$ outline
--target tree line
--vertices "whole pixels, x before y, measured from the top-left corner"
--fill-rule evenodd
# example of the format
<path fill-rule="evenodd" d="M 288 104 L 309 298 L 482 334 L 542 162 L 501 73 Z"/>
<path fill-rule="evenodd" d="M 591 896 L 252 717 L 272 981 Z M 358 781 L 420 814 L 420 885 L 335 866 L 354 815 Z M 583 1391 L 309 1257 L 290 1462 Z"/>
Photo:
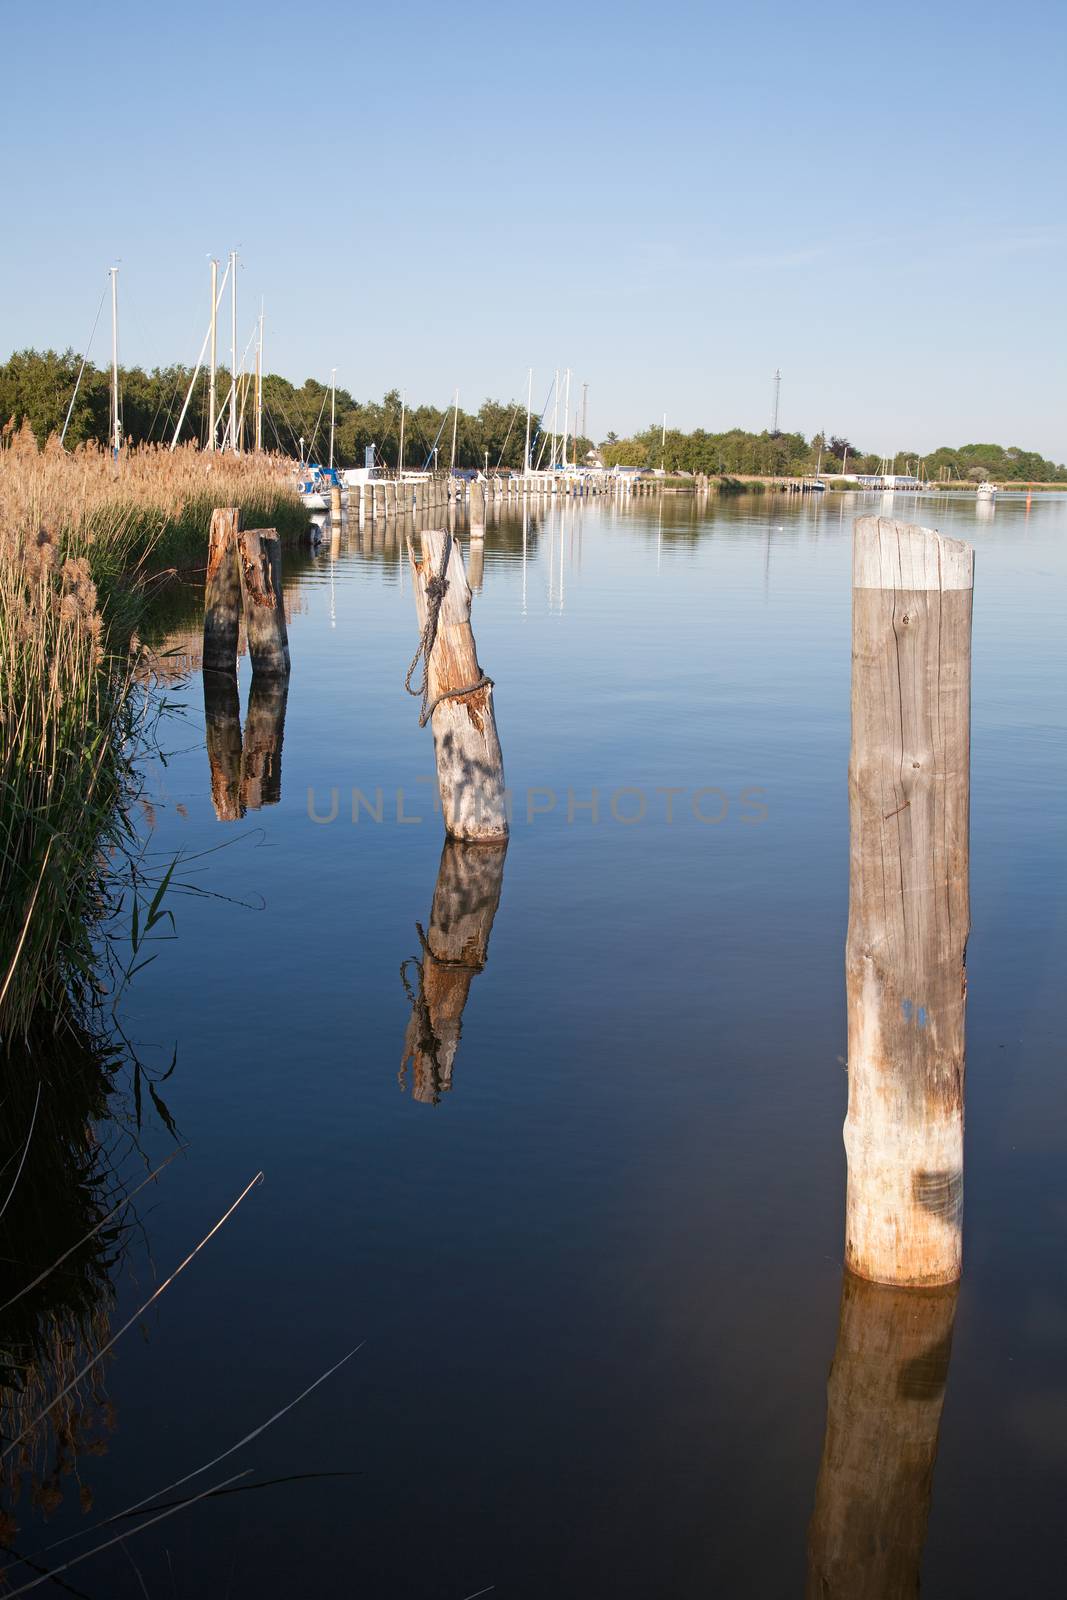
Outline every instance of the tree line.
<path fill-rule="evenodd" d="M 904 450 L 889 458 L 854 446 L 848 438 L 817 433 L 809 440 L 801 433 L 750 432 L 736 428 L 723 433 L 667 431 L 665 439 L 661 427 L 653 425 L 625 439 L 611 433 L 599 450 L 605 466 L 624 465 L 680 472 L 750 476 L 797 477 L 819 472 L 828 475 L 843 473 L 874 474 L 882 471 L 919 476 L 933 481 L 1025 481 L 1067 483 L 1067 466 L 1049 461 L 1036 452 L 993 444 L 970 444 L 955 448 L 943 446 L 924 455 L 916 450 Z"/>
<path fill-rule="evenodd" d="M 732 429 L 718 434 L 699 429 L 686 433 L 653 425 L 624 439 L 611 432 L 596 451 L 605 467 L 619 465 L 734 476 L 801 476 L 812 473 L 877 473 L 884 457 L 855 446 L 846 437 Z M 22 350 L 0 366 L 0 421 L 29 422 L 40 443 L 63 429 L 82 361 L 74 352 Z M 970 444 L 955 448 L 944 446 L 923 456 L 916 450 L 898 451 L 883 470 L 954 481 L 1067 482 L 1067 467 L 1015 446 Z M 330 387 L 310 377 L 300 387 L 274 373 L 264 376 L 264 447 L 295 457 L 324 460 L 329 450 Z M 131 443 L 170 443 L 193 374 L 190 367 L 176 365 L 147 372 L 138 366 L 119 369 L 123 437 Z M 460 409 L 455 420 L 455 465 L 465 468 L 521 468 L 525 449 L 525 402 L 485 400 L 476 413 Z M 362 465 L 372 444 L 382 465 L 397 466 L 402 408 L 399 391 L 391 390 L 379 401 L 360 401 L 340 387 L 335 396 L 334 460 L 341 467 Z M 404 409 L 404 466 L 417 467 L 436 462 L 446 468 L 452 457 L 453 410 L 421 403 Z M 110 429 L 110 370 L 86 363 L 67 427 L 66 444 L 72 447 L 88 440 L 107 443 Z M 181 439 L 207 442 L 210 380 L 203 372 L 195 383 Z M 242 446 L 250 448 L 254 439 L 254 400 L 251 375 L 239 377 L 238 398 Z M 221 419 L 232 387 L 225 368 L 216 374 L 216 410 Z M 532 460 L 547 460 L 546 438 L 534 418 Z M 594 447 L 590 439 L 578 439 L 567 454 L 581 462 Z"/>
<path fill-rule="evenodd" d="M 340 467 L 363 466 L 368 447 L 375 446 L 377 462 L 393 468 L 398 462 L 402 419 L 405 467 L 418 468 L 435 463 L 446 469 L 452 458 L 453 425 L 456 467 L 520 468 L 524 461 L 526 424 L 525 401 L 485 400 L 476 413 L 425 404 L 402 406 L 400 392 L 392 389 L 379 401 L 360 401 L 340 386 L 334 398 L 334 462 Z M 75 352 L 22 350 L 0 367 L 0 420 L 28 421 L 40 443 L 62 431 L 82 360 Z M 322 462 L 328 456 L 331 408 L 330 386 L 310 377 L 299 387 L 275 373 L 263 378 L 263 448 Z M 123 439 L 130 443 L 170 443 L 193 375 L 193 368 L 176 365 L 147 372 L 139 367 L 120 367 L 119 382 Z M 85 364 L 64 440 L 69 448 L 90 440 L 105 444 L 110 436 L 110 369 Z M 210 408 L 209 375 L 202 372 L 197 380 L 181 432 L 182 441 L 207 442 Z M 237 402 L 242 448 L 251 448 L 254 442 L 254 395 L 252 375 L 239 376 Z M 231 391 L 230 371 L 221 369 L 216 373 L 216 412 L 222 437 Z M 548 450 L 535 418 L 532 427 L 532 460 L 547 459 Z M 590 440 L 576 441 L 579 460 L 592 448 Z"/>

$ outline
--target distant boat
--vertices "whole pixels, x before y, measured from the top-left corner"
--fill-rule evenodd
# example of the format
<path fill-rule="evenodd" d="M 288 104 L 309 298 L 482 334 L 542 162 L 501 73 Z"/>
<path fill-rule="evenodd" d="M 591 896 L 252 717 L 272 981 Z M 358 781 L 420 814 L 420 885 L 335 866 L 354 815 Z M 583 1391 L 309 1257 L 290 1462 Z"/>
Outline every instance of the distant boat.
<path fill-rule="evenodd" d="M 978 484 L 976 491 L 977 498 L 982 499 L 993 499 L 996 495 L 998 491 L 998 486 L 994 483 L 988 481 L 984 481 Z"/>

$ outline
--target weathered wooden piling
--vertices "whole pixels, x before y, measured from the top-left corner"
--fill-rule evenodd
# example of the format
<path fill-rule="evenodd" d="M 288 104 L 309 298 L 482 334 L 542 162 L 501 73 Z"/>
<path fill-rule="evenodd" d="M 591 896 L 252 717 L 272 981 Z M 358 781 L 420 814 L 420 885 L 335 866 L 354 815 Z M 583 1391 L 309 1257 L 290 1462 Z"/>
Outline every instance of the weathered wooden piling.
<path fill-rule="evenodd" d="M 959 1285 L 917 1291 L 872 1283 L 845 1272 L 837 1343 L 827 1388 L 827 1422 L 813 1514 L 808 1533 L 807 1600 L 896 1600 L 918 1596 L 920 1577 Z"/>
<path fill-rule="evenodd" d="M 212 803 L 218 821 L 238 820 L 245 814 L 240 796 L 242 743 L 238 685 L 235 671 L 204 670 L 203 676 L 206 746 L 209 764 Z"/>
<path fill-rule="evenodd" d="M 278 676 L 287 675 L 291 667 L 283 600 L 280 539 L 275 529 L 242 530 L 238 538 L 241 587 L 249 652 L 254 675 Z"/>
<path fill-rule="evenodd" d="M 414 578 L 413 586 L 422 638 L 405 683 L 411 693 L 423 696 L 420 726 L 432 722 L 438 782 L 446 831 L 453 837 L 471 840 L 500 840 L 508 835 L 503 765 L 493 706 L 493 685 L 480 668 L 470 621 L 471 595 L 458 545 L 447 531 L 434 529 L 420 533 L 421 559 L 416 557 L 413 539 L 407 541 Z M 422 658 L 423 685 L 413 688 L 411 680 Z"/>
<path fill-rule="evenodd" d="M 234 673 L 236 668 L 241 605 L 241 587 L 237 551 L 239 511 L 236 507 L 214 509 L 211 517 L 206 575 L 203 644 L 203 668 L 205 672 Z"/>
<path fill-rule="evenodd" d="M 846 954 L 849 1094 L 844 1136 L 848 1162 L 846 1265 L 862 1277 L 903 1286 L 952 1283 L 961 1271 L 966 954 L 969 925 L 969 712 L 973 550 L 961 542 L 886 518 L 864 517 L 856 521 L 853 552 L 852 735 L 850 766 L 850 903 Z"/>
<path fill-rule="evenodd" d="M 339 484 L 333 484 L 330 491 L 330 500 L 331 522 L 334 528 L 340 529 L 342 517 L 342 492 Z"/>
<path fill-rule="evenodd" d="M 422 953 L 404 965 L 404 978 L 412 1008 L 404 1043 L 404 1053 L 399 1076 L 404 1086 L 409 1062 L 412 1067 L 412 1099 L 421 1103 L 436 1103 L 451 1087 L 464 1010 L 473 978 L 486 964 L 489 940 L 501 893 L 506 842 L 479 844 L 447 839 L 443 848 L 427 933 L 417 927 Z"/>
<path fill-rule="evenodd" d="M 251 810 L 279 803 L 281 798 L 281 760 L 288 681 L 286 677 L 253 675 L 244 729 L 241 761 L 240 798 L 243 809 Z"/>
<path fill-rule="evenodd" d="M 470 485 L 470 504 L 469 509 L 470 531 L 472 537 L 484 536 L 485 528 L 485 496 L 482 484 L 477 481 L 472 481 Z"/>

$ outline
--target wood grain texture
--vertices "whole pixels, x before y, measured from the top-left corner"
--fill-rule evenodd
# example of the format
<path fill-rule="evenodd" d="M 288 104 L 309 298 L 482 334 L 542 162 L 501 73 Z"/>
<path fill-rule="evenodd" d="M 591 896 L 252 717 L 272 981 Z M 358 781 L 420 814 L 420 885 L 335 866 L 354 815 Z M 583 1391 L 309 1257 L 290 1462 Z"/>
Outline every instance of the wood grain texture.
<path fill-rule="evenodd" d="M 436 1103 L 452 1086 L 454 1065 L 462 1028 L 462 1017 L 474 976 L 486 965 L 489 941 L 501 893 L 506 843 L 483 844 L 447 839 L 443 848 L 427 933 L 418 928 L 422 950 L 414 965 L 418 967 L 418 989 L 406 1032 L 400 1078 L 405 1083 L 408 1064 L 412 1066 L 411 1093 L 419 1103 Z"/>
<path fill-rule="evenodd" d="M 249 652 L 254 675 L 283 676 L 290 672 L 290 659 L 282 591 L 282 569 L 280 539 L 275 529 L 241 530 L 237 539 L 242 599 Z"/>
<path fill-rule="evenodd" d="M 893 1288 L 844 1274 L 837 1343 L 827 1388 L 827 1422 L 813 1514 L 808 1533 L 807 1600 L 905 1600 L 918 1594 L 958 1291 L 958 1285 L 926 1290 Z"/>
<path fill-rule="evenodd" d="M 486 685 L 460 698 L 444 700 L 434 708 L 431 718 L 439 789 L 446 832 L 454 838 L 486 841 L 508 837 L 508 828 L 503 763 L 495 719 L 492 685 Z M 451 539 L 447 573 L 447 588 L 442 601 L 436 638 L 427 667 L 430 703 L 443 692 L 476 684 L 482 675 L 470 622 L 471 597 L 458 544 Z M 447 536 L 442 529 L 426 529 L 420 533 L 421 559 L 416 558 L 413 542 L 408 540 L 419 628 L 424 628 L 427 614 L 426 582 L 440 572 Z"/>
<path fill-rule="evenodd" d="M 969 919 L 969 740 L 971 588 L 961 586 L 974 558 L 968 548 L 930 531 L 869 516 L 856 522 L 854 572 L 865 580 L 853 589 L 852 732 L 850 767 L 850 903 L 846 953 L 849 1098 L 845 1134 L 848 1168 L 846 1263 L 853 1272 L 882 1282 L 919 1285 L 952 1282 L 961 1271 L 965 966 Z M 866 580 L 875 575 L 888 581 L 878 588 Z"/>
<path fill-rule="evenodd" d="M 233 673 L 236 669 L 239 626 L 242 602 L 236 543 L 239 524 L 239 511 L 237 507 L 215 509 L 212 514 L 209 536 L 206 578 L 203 641 L 203 668 L 205 672 Z"/>

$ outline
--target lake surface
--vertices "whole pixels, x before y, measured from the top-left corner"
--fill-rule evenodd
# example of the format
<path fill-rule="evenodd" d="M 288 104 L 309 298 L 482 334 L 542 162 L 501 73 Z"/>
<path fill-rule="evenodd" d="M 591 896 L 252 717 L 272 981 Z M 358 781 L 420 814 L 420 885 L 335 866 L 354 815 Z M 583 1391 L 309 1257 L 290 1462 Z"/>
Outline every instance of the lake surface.
<path fill-rule="evenodd" d="M 402 679 L 418 638 L 410 578 L 392 532 L 351 529 L 317 554 L 286 555 L 292 663 L 280 760 L 280 800 L 220 823 L 212 798 L 199 674 L 169 693 L 186 708 L 159 732 L 166 759 L 149 768 L 145 828 L 156 868 L 182 852 L 179 876 L 203 893 L 171 892 L 177 937 L 136 977 L 122 1009 L 143 1060 L 174 1073 L 159 1088 L 188 1148 L 138 1200 L 140 1226 L 117 1267 L 113 1333 L 262 1170 L 266 1176 L 182 1276 L 118 1345 L 101 1381 L 115 1415 L 105 1452 L 78 1461 L 99 1517 L 118 1510 L 212 1459 L 264 1422 L 358 1344 L 359 1352 L 266 1433 L 164 1502 L 197 1493 L 250 1466 L 238 1491 L 202 1502 L 72 1571 L 67 1581 L 93 1596 L 802 1596 L 842 1287 L 851 519 L 879 501 L 829 497 L 584 503 L 489 526 L 472 622 L 496 707 L 515 818 L 484 962 L 439 972 L 460 1039 L 436 1051 L 424 942 L 443 858 L 429 735 Z M 1057 1592 L 1067 1483 L 1067 1087 L 1065 1077 L 1063 498 L 896 498 L 891 513 L 975 542 L 965 1273 L 952 1335 L 921 1578 L 924 1594 L 966 1597 Z M 83 1522 L 73 1486 L 47 1523 L 24 1504 L 16 1543 L 24 1553 Z M 277 760 L 267 752 L 245 796 L 278 795 Z M 909 1386 L 896 1391 L 884 1427 L 908 1427 Z M 173 1146 L 154 1121 L 144 1143 L 161 1160 Z M 174 647 L 196 644 L 195 596 Z"/>

